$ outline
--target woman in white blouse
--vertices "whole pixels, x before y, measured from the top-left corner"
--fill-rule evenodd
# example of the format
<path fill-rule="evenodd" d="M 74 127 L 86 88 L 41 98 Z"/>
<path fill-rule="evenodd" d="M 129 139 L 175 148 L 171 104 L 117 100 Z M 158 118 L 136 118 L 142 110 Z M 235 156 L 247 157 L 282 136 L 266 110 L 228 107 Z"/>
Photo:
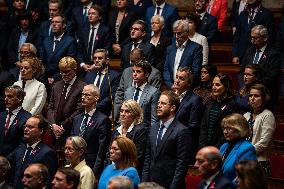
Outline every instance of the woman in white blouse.
<path fill-rule="evenodd" d="M 43 108 L 46 101 L 47 95 L 46 89 L 44 84 L 35 79 L 36 76 L 43 74 L 44 70 L 44 68 L 40 60 L 36 57 L 30 57 L 22 59 L 20 63 L 21 80 L 18 81 L 13 84 L 17 85 L 23 88 L 26 93 L 25 97 L 23 101 L 22 106 L 25 110 L 29 112 L 33 115 L 40 114 Z"/>
<path fill-rule="evenodd" d="M 206 37 L 196 32 L 198 29 L 201 23 L 200 16 L 194 13 L 188 13 L 185 18 L 188 21 L 189 25 L 189 38 L 190 40 L 195 42 L 201 45 L 202 45 L 203 49 L 203 61 L 202 65 L 207 65 L 208 63 L 208 59 L 209 49 L 208 42 Z"/>

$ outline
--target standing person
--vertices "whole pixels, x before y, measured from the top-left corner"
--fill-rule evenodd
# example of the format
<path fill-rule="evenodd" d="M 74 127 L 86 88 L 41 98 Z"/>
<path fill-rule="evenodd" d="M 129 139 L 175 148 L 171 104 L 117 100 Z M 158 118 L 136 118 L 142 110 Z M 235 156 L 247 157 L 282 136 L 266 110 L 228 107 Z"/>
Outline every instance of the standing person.
<path fill-rule="evenodd" d="M 139 174 L 140 175 L 142 174 L 143 164 L 144 166 L 145 152 L 147 143 L 147 139 L 148 129 L 150 126 L 149 124 L 143 123 L 143 111 L 142 109 L 136 101 L 132 100 L 126 100 L 128 101 L 124 101 L 120 109 L 120 124 L 115 130 L 112 135 L 113 137 L 114 138 L 118 136 L 125 136 L 133 141 L 136 147 L 137 151 L 137 153 L 138 163 L 136 167 Z"/>
<path fill-rule="evenodd" d="M 71 57 L 65 57 L 60 60 L 59 65 L 60 72 L 63 80 L 59 81 L 55 83 L 52 89 L 51 95 L 48 108 L 47 117 L 50 126 L 53 132 L 55 138 L 54 142 L 56 149 L 61 150 L 63 149 L 67 137 L 70 136 L 72 121 L 73 117 L 74 117 L 83 111 L 81 103 L 81 94 L 85 83 L 81 81 L 76 75 L 77 69 L 77 63 L 75 59 Z"/>
<path fill-rule="evenodd" d="M 251 188 L 256 189 L 268 189 L 268 184 L 267 186 L 266 178 L 261 169 L 261 167 L 257 161 L 248 160 L 244 160 L 235 165 L 235 167 L 237 175 L 237 188 L 240 189 L 247 189 Z"/>
<path fill-rule="evenodd" d="M 67 166 L 72 168 L 76 170 L 80 173 L 80 181 L 79 185 L 77 189 L 93 189 L 95 186 L 95 179 L 94 174 L 91 168 L 87 165 L 84 157 L 87 150 L 87 145 L 86 141 L 82 138 L 78 136 L 72 136 L 67 138 L 65 146 L 65 156 L 66 160 L 71 164 L 67 165 Z"/>
<path fill-rule="evenodd" d="M 159 122 L 151 126 L 149 135 L 143 171 L 142 174 L 142 181 L 145 182 L 151 181 L 156 182 L 162 186 L 168 189 L 181 189 L 185 188 L 185 176 L 187 172 L 190 156 L 194 154 L 192 154 L 192 143 L 190 133 L 187 127 L 181 124 L 179 121 L 175 120 L 175 116 L 180 104 L 180 99 L 174 92 L 170 91 L 163 91 L 158 102 L 157 111 L 157 117 L 160 119 Z"/>
<path fill-rule="evenodd" d="M 147 8 L 153 5 L 153 4 L 152 0 L 126 0 L 128 1 L 130 10 L 138 14 L 139 18 L 142 19 L 146 16 L 145 15 Z"/>
<path fill-rule="evenodd" d="M 22 182 L 25 189 L 45 189 L 46 187 L 46 182 L 48 174 L 48 169 L 44 164 L 38 163 L 32 163 L 34 164 L 30 164 L 24 171 Z"/>
<path fill-rule="evenodd" d="M 218 73 L 214 78 L 212 84 L 212 94 L 210 99 L 206 105 L 201 124 L 200 129 L 199 144 L 199 148 L 204 147 L 209 145 L 219 147 L 223 142 L 223 135 L 221 126 L 221 122 L 224 117 L 232 113 L 239 113 L 239 108 L 235 100 L 233 92 L 232 83 L 228 75 L 222 73 Z"/>
<path fill-rule="evenodd" d="M 246 3 L 247 5 L 247 0 L 233 0 L 233 1 L 230 17 L 229 19 L 232 27 L 232 30 L 233 34 L 235 33 L 236 29 L 236 25 L 238 21 L 240 15 L 245 9 Z"/>
<path fill-rule="evenodd" d="M 43 119 L 43 118 L 37 115 L 34 115 L 27 120 L 25 126 L 24 131 L 24 135 L 23 135 L 25 143 L 23 143 L 16 148 L 8 157 L 8 158 L 12 165 L 12 169 L 11 182 L 13 183 L 13 187 L 21 189 L 23 186 L 22 179 L 24 175 L 24 171 L 30 164 L 35 163 L 41 163 L 49 168 L 49 172 L 47 178 L 47 187 L 49 187 L 54 174 L 55 174 L 57 167 L 57 157 L 55 151 L 50 148 L 42 142 L 42 138 L 47 128 L 47 123 Z"/>
<path fill-rule="evenodd" d="M 199 189 L 204 189 L 208 188 L 213 189 L 233 189 L 234 187 L 231 181 L 230 181 L 225 177 L 223 175 L 221 171 L 223 162 L 222 161 L 222 157 L 217 147 L 211 146 L 207 146 L 199 150 L 196 156 L 196 161 L 194 165 L 198 170 L 199 174 L 202 178 L 203 179 L 199 185 Z"/>
<path fill-rule="evenodd" d="M 136 171 L 135 167 L 137 164 L 137 153 L 135 145 L 132 141 L 126 137 L 122 136 L 119 136 L 113 140 L 109 150 L 110 154 L 110 159 L 113 163 L 107 166 L 104 170 L 100 178 L 98 186 L 98 189 L 106 189 L 109 181 L 112 177 L 117 176 L 127 176 L 133 183 L 136 188 L 140 182 L 140 181 L 137 170 Z"/>
<path fill-rule="evenodd" d="M 21 87 L 13 85 L 5 88 L 5 104 L 6 110 L 2 112 L 0 112 L 0 132 L 2 133 L 0 136 L 0 154 L 6 157 L 18 147 L 18 146 L 22 141 L 22 137 L 24 129 L 24 126 L 26 122 L 31 116 L 31 114 L 27 111 L 23 109 L 22 104 L 25 94 L 24 90 Z"/>
<path fill-rule="evenodd" d="M 221 32 L 225 23 L 225 22 L 227 18 L 227 14 L 228 4 L 227 0 L 209 0 L 209 3 L 207 7 L 207 12 L 211 15 L 215 17 L 216 17 L 218 26 L 218 31 Z"/>
<path fill-rule="evenodd" d="M 47 95 L 46 89 L 44 84 L 36 79 L 36 78 L 44 73 L 44 68 L 41 61 L 36 57 L 32 57 L 28 58 L 25 58 L 21 60 L 20 66 L 21 80 L 14 83 L 14 85 L 16 85 L 20 86 L 24 90 L 26 94 L 24 99 L 22 105 L 24 109 L 32 114 L 32 115 L 41 114 L 41 113 L 46 101 Z"/>
<path fill-rule="evenodd" d="M 273 114 L 267 107 L 270 97 L 267 89 L 261 84 L 256 84 L 251 86 L 249 94 L 249 105 L 252 111 L 245 113 L 244 116 L 247 120 L 249 124 L 250 128 L 250 135 L 248 139 L 252 143 L 255 148 L 260 166 L 261 166 L 266 176 L 271 176 L 271 167 L 269 159 L 269 147 L 276 127 L 275 118 Z"/>
<path fill-rule="evenodd" d="M 86 142 L 88 147 L 87 148 L 85 157 L 87 165 L 92 169 L 97 181 L 100 176 L 103 170 L 104 162 L 109 145 L 111 137 L 111 122 L 109 118 L 104 114 L 99 111 L 96 107 L 97 103 L 99 99 L 100 93 L 99 89 L 95 86 L 91 84 L 84 86 L 82 93 L 81 103 L 84 108 L 84 112 L 74 117 L 72 123 L 73 123 L 72 128 L 71 135 L 79 136 L 83 138 Z"/>
<path fill-rule="evenodd" d="M 223 165 L 222 169 L 223 175 L 227 177 L 227 178 L 235 183 L 236 179 L 235 164 L 243 160 L 257 160 L 256 153 L 254 146 L 248 141 L 246 139 L 249 134 L 249 126 L 247 120 L 240 114 L 234 113 L 227 116 L 222 120 L 221 126 L 223 130 L 224 137 L 226 141 L 220 148 L 220 152 L 222 156 L 223 161 Z"/>

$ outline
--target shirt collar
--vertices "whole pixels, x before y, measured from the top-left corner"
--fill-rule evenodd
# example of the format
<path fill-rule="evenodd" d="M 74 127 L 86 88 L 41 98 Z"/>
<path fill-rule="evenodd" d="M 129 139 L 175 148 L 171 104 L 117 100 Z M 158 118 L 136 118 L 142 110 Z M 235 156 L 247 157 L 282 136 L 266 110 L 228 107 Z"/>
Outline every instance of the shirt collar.
<path fill-rule="evenodd" d="M 142 91 L 143 91 L 147 83 L 146 81 L 144 84 L 143 84 L 139 87 L 138 88 Z M 136 85 L 135 85 L 136 87 L 138 86 Z"/>
<path fill-rule="evenodd" d="M 69 86 L 72 86 L 74 83 L 77 77 L 76 75 L 69 83 Z"/>
<path fill-rule="evenodd" d="M 204 20 L 203 19 L 205 15 L 206 11 L 204 12 L 199 14 L 199 13 L 196 14 L 200 15 L 200 20 Z"/>
<path fill-rule="evenodd" d="M 186 40 L 180 47 L 176 41 L 176 44 L 177 48 L 184 49 L 186 46 L 188 40 Z"/>
<path fill-rule="evenodd" d="M 163 9 L 165 5 L 165 2 L 160 5 L 158 6 L 162 9 Z M 157 3 L 156 5 L 156 9 L 158 7 Z"/>
<path fill-rule="evenodd" d="M 19 106 L 19 107 L 15 109 L 12 111 L 11 111 L 13 115 L 17 115 L 20 110 L 21 110 L 22 106 Z M 8 111 L 9 111 L 9 109 L 5 109 Z"/>
<path fill-rule="evenodd" d="M 96 110 L 96 108 L 92 109 L 90 112 L 86 112 L 85 110 L 85 114 L 87 114 L 91 117 L 92 117 Z"/>
<path fill-rule="evenodd" d="M 122 125 L 120 126 L 116 129 L 120 135 L 122 135 L 122 131 L 123 127 Z M 134 127 L 134 123 L 132 123 L 129 128 L 128 127 L 127 133 L 131 132 Z"/>
<path fill-rule="evenodd" d="M 262 52 L 264 52 L 267 46 L 266 44 L 265 46 L 264 46 L 259 50 Z"/>
<path fill-rule="evenodd" d="M 217 172 L 207 179 L 205 181 L 207 185 L 207 188 L 214 179 L 219 172 L 220 171 Z"/>
<path fill-rule="evenodd" d="M 92 27 L 96 27 L 94 28 L 98 29 L 100 25 L 100 22 L 98 22 L 98 23 L 94 25 L 90 25 L 90 29 L 91 31 Z"/>
<path fill-rule="evenodd" d="M 79 163 L 79 164 L 74 167 L 74 169 L 79 171 L 80 169 L 86 165 L 86 163 L 85 159 L 83 160 Z"/>
<path fill-rule="evenodd" d="M 187 92 L 187 90 L 182 93 L 181 94 L 179 97 L 181 101 L 183 98 L 184 98 Z"/>
<path fill-rule="evenodd" d="M 64 34 L 64 31 L 57 39 L 54 35 L 54 42 L 56 40 L 60 41 L 62 38 Z"/>
<path fill-rule="evenodd" d="M 164 125 L 167 130 L 173 121 L 175 117 L 173 117 L 171 118 L 165 122 L 164 123 L 161 121 L 160 120 L 160 125 L 163 124 L 164 124 Z"/>
<path fill-rule="evenodd" d="M 30 145 L 27 144 L 27 147 L 31 147 L 33 149 L 42 141 L 40 140 L 38 141 L 30 146 Z"/>

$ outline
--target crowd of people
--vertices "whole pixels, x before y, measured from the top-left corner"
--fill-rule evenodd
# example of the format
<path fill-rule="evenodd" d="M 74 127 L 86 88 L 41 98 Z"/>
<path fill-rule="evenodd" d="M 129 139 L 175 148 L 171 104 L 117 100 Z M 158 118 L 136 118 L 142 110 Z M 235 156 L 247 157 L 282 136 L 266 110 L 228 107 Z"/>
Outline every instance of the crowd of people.
<path fill-rule="evenodd" d="M 181 189 L 185 188 L 185 179 L 189 165 L 194 165 L 203 179 L 198 188 L 203 189 L 225 188 L 256 189 L 267 189 L 265 176 L 272 176 L 269 158 L 269 147 L 276 125 L 273 110 L 278 102 L 281 72 L 281 63 L 283 58 L 284 18 L 280 25 L 277 36 L 274 35 L 275 24 L 272 12 L 262 6 L 261 0 L 248 0 L 234 1 L 231 17 L 227 19 L 227 0 L 193 0 L 194 10 L 180 18 L 178 8 L 162 0 L 117 0 L 113 7 L 110 0 L 5 0 L 9 13 L 0 16 L 0 53 L 1 57 L 0 86 L 0 186 L 19 189 L 23 188 L 34 189 L 52 188 L 105 189 Z M 219 72 L 217 67 L 211 61 L 212 56 L 211 48 L 212 42 L 222 42 L 224 23 L 231 22 L 233 37 L 232 64 L 240 64 L 240 74 L 235 87 L 229 74 Z M 119 70 L 112 70 L 111 59 L 120 60 Z"/>

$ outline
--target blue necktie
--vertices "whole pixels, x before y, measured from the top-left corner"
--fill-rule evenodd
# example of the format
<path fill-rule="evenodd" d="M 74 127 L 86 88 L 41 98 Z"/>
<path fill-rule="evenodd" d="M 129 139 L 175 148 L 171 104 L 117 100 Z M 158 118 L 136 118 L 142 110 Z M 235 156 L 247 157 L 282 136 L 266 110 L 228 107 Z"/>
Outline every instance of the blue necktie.
<path fill-rule="evenodd" d="M 256 50 L 255 58 L 254 59 L 253 64 L 258 64 L 259 56 L 261 51 L 260 50 Z"/>
<path fill-rule="evenodd" d="M 134 99 L 137 103 L 138 100 L 140 88 L 138 86 L 137 88 L 135 88 L 134 96 L 133 97 L 133 101 Z"/>
<path fill-rule="evenodd" d="M 162 123 L 161 126 L 160 126 L 157 138 L 157 144 L 156 148 L 158 149 L 161 143 L 162 139 L 163 130 L 165 127 L 164 123 L 163 125 Z"/>
<path fill-rule="evenodd" d="M 82 137 L 83 137 L 85 132 L 87 128 L 87 126 L 89 114 L 84 114 L 84 119 L 80 128 L 80 131 L 79 136 Z"/>

